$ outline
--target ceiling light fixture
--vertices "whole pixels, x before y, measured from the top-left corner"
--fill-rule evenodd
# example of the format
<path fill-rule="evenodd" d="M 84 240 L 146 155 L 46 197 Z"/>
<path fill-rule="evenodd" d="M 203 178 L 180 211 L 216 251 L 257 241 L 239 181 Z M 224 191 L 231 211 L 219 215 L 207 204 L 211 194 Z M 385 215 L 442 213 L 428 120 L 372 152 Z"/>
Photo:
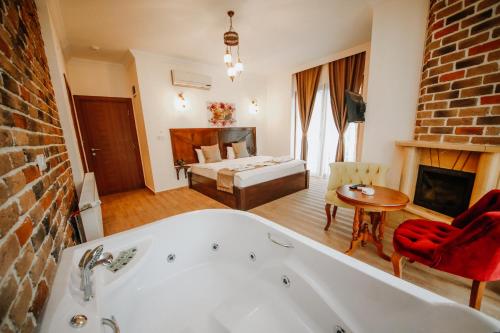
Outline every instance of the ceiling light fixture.
<path fill-rule="evenodd" d="M 243 72 L 244 68 L 243 64 L 240 59 L 239 50 L 239 36 L 237 32 L 233 30 L 232 22 L 232 18 L 234 15 L 234 11 L 231 10 L 227 12 L 230 20 L 230 25 L 228 31 L 224 33 L 224 43 L 226 46 L 226 50 L 224 56 L 224 62 L 227 67 L 227 74 L 233 82 L 235 77 Z M 236 48 L 236 57 L 237 61 L 233 65 L 233 57 L 232 52 L 233 48 Z"/>

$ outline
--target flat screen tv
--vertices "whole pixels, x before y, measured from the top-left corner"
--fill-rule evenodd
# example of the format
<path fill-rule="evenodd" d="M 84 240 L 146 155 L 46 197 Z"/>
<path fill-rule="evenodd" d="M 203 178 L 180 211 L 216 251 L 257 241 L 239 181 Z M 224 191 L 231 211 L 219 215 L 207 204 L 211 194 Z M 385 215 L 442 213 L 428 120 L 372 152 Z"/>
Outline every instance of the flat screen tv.
<path fill-rule="evenodd" d="M 357 123 L 364 122 L 365 120 L 366 103 L 363 101 L 363 97 L 359 94 L 345 89 L 345 96 L 347 111 L 347 120 L 349 123 L 353 122 Z"/>

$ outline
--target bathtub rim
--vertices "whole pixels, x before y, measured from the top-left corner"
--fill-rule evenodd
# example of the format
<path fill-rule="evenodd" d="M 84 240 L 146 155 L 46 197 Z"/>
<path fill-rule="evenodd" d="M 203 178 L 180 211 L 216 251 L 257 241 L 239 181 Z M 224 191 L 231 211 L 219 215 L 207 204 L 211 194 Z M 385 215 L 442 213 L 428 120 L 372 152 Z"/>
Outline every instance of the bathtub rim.
<path fill-rule="evenodd" d="M 45 332 L 50 326 L 51 318 L 45 318 L 47 313 L 55 314 L 59 304 L 64 296 L 65 286 L 60 285 L 71 270 L 71 264 L 75 262 L 75 254 L 96 246 L 107 240 L 117 241 L 132 232 L 144 232 L 150 229 L 154 229 L 163 223 L 173 220 L 177 220 L 186 217 L 203 215 L 207 213 L 212 214 L 220 214 L 250 217 L 258 222 L 283 234 L 292 242 L 299 242 L 336 260 L 360 273 L 364 273 L 382 283 L 410 296 L 418 298 L 430 306 L 442 304 L 452 307 L 458 307 L 474 316 L 477 316 L 493 325 L 499 325 L 500 321 L 479 311 L 458 303 L 393 275 L 334 249 L 270 220 L 249 212 L 231 209 L 219 209 L 207 209 L 192 211 L 168 217 L 134 228 L 71 247 L 64 249 L 57 267 L 56 276 L 53 283 L 51 290 L 48 301 L 42 317 L 40 331 Z"/>

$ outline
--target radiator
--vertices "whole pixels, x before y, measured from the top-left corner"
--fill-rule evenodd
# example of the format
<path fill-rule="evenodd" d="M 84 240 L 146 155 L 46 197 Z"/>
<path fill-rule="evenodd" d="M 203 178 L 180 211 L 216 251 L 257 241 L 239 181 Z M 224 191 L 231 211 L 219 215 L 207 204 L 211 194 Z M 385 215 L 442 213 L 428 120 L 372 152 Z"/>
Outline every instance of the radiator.
<path fill-rule="evenodd" d="M 79 204 L 79 208 L 84 232 L 84 236 L 82 240 L 90 241 L 96 239 L 104 237 L 101 207 L 101 201 L 100 201 L 94 173 L 90 172 L 85 174 Z"/>

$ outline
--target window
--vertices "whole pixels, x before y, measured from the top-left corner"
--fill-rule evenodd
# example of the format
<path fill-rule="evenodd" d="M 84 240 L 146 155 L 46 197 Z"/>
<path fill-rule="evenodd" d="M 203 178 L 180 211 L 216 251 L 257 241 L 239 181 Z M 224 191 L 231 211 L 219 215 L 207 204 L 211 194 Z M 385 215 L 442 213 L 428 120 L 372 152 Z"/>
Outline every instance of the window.
<path fill-rule="evenodd" d="M 308 132 L 308 144 L 307 167 L 311 175 L 322 177 L 328 177 L 330 171 L 329 164 L 335 161 L 335 158 L 339 134 L 335 126 L 332 114 L 328 84 L 322 84 L 317 91 L 311 120 Z M 357 124 L 351 122 L 348 126 L 344 135 L 345 153 L 345 161 L 355 161 L 356 157 L 356 146 Z M 294 135 L 295 149 L 295 157 L 300 159 L 301 153 L 301 148 L 302 132 L 300 118 L 298 110 L 294 110 L 295 115 L 296 127 Z M 295 109 L 297 103 L 293 103 Z"/>

